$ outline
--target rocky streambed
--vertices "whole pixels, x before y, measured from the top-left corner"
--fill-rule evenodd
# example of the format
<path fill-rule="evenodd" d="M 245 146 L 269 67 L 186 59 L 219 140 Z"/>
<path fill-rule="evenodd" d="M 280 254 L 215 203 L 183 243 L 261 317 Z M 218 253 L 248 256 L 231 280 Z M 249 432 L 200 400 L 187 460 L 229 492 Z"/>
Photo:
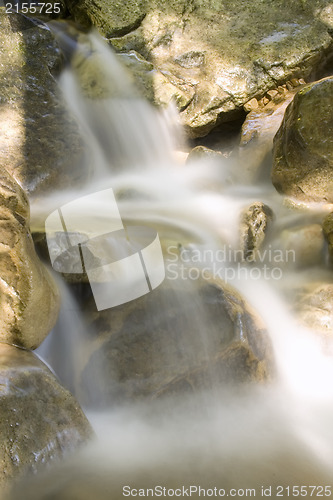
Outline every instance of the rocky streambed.
<path fill-rule="evenodd" d="M 170 255 L 201 278 L 183 281 L 178 267 L 176 281 L 167 274 L 163 285 L 138 299 L 104 311 L 96 310 L 87 273 L 53 273 L 43 224 L 65 192 L 68 199 L 83 192 L 94 178 L 94 150 L 89 149 L 84 121 L 91 118 L 71 110 L 56 80 L 66 67 L 75 72 L 85 99 L 103 106 L 126 86 L 126 100 L 131 102 L 128 80 L 142 97 L 159 111 L 173 104 L 177 108 L 189 159 L 175 168 L 184 173 L 195 172 L 198 165 L 224 173 L 217 184 L 209 176 L 199 185 L 202 192 L 239 199 L 213 224 L 215 256 L 224 252 L 223 265 L 242 270 L 247 279 L 271 264 L 286 278 L 275 284 L 297 323 L 318 338 L 325 357 L 331 354 L 333 318 L 332 264 L 333 254 L 333 9 L 329 0 L 297 1 L 252 2 L 133 0 L 123 3 L 102 0 L 62 1 L 59 13 L 53 4 L 52 15 L 11 12 L 0 6 L 0 284 L 1 458 L 0 483 L 4 493 L 25 476 L 39 475 L 93 439 L 93 432 L 76 399 L 86 408 L 112 408 L 163 401 L 175 401 L 212 388 L 235 391 L 273 385 L 279 380 L 279 365 L 269 329 L 244 295 L 210 269 L 204 274 L 202 260 L 195 258 L 198 239 L 190 229 L 183 204 L 168 211 L 158 203 L 159 192 L 150 192 L 138 180 L 114 188 L 119 207 L 131 203 L 127 219 L 143 220 L 159 232 L 168 271 Z M 74 376 L 66 378 L 66 351 L 55 350 L 49 361 L 60 381 L 33 352 L 49 334 L 63 328 L 58 319 L 61 298 L 55 276 L 66 282 L 75 298 L 75 307 L 86 329 L 79 367 Z M 103 59 L 87 33 L 95 27 L 125 68 L 125 81 L 110 81 Z M 98 121 L 98 112 L 92 117 L 95 129 L 112 150 L 117 148 L 117 142 L 108 138 L 108 122 Z M 55 498 L 65 498 L 70 479 L 55 487 Z M 199 207 L 190 222 L 205 235 Z M 131 146 L 131 128 L 125 119 L 129 150 Z M 154 177 L 139 171 L 136 179 Z M 117 176 L 104 179 L 117 186 Z M 232 227 L 231 238 L 224 230 L 229 223 Z M 42 494 L 45 499 L 51 485 L 46 484 Z M 11 498 L 20 498 L 20 485 Z M 238 195 L 247 187 L 251 195 Z M 91 260 L 101 257 L 92 250 Z M 30 224 L 29 202 L 33 208 Z M 162 177 L 159 184 L 171 182 Z M 179 186 L 171 185 L 173 195 Z"/>

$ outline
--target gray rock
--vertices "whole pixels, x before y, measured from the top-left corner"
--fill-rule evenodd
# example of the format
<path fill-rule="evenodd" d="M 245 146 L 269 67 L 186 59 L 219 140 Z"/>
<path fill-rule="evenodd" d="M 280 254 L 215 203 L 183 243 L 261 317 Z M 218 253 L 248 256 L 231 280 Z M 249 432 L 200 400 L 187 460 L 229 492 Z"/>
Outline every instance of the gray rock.
<path fill-rule="evenodd" d="M 64 101 L 53 74 L 58 74 L 63 62 L 61 54 L 53 36 L 48 28 L 42 23 L 37 24 L 19 14 L 5 14 L 4 10 L 0 10 L 0 85 L 1 89 L 0 108 L 0 161 L 28 193 L 41 193 L 52 189 L 67 188 L 83 181 L 87 176 L 84 160 L 84 147 L 77 124 L 66 108 Z"/>
<path fill-rule="evenodd" d="M 57 288 L 46 268 L 39 260 L 36 254 L 29 229 L 29 206 L 27 198 L 24 192 L 6 170 L 0 168 L 0 246 L 1 250 L 0 269 L 0 302 L 1 306 L 0 327 L 0 342 L 10 343 L 30 349 L 36 348 L 43 341 L 54 325 L 58 314 L 60 298 Z"/>
<path fill-rule="evenodd" d="M 295 97 L 292 103 L 287 109 L 281 126 L 274 140 L 274 161 L 272 173 L 272 181 L 275 187 L 279 192 L 293 197 L 300 201 L 333 203 L 333 125 L 332 116 L 333 78 L 326 78 L 317 82 L 307 85 L 301 89 Z"/>
<path fill-rule="evenodd" d="M 1 414 L 0 427 L 1 442 L 0 447 L 0 485 L 2 492 L 16 480 L 24 475 L 37 473 L 51 463 L 59 461 L 85 443 L 93 436 L 92 429 L 78 404 L 68 391 L 61 387 L 56 378 L 42 362 L 32 353 L 6 344 L 0 344 L 0 376 L 1 380 L 0 393 Z"/>
<path fill-rule="evenodd" d="M 231 120 L 241 115 L 243 105 L 253 98 L 260 97 L 268 90 L 295 77 L 307 77 L 324 63 L 332 46 L 332 39 L 328 33 L 328 25 L 316 17 L 325 16 L 324 10 L 329 4 L 328 0 L 321 2 L 319 7 L 306 2 L 296 1 L 290 3 L 287 8 L 282 0 L 271 2 L 269 6 L 259 0 L 241 3 L 231 0 L 226 3 L 221 0 L 175 0 L 171 2 L 164 0 L 133 0 L 120 4 L 115 0 L 85 0 L 81 2 L 67 0 L 68 8 L 75 19 L 85 25 L 95 25 L 117 50 L 124 51 L 135 50 L 155 66 L 169 82 L 170 86 L 165 92 L 171 100 L 175 94 L 174 87 L 184 94 L 178 103 L 183 123 L 191 137 L 204 136 L 219 123 Z"/>

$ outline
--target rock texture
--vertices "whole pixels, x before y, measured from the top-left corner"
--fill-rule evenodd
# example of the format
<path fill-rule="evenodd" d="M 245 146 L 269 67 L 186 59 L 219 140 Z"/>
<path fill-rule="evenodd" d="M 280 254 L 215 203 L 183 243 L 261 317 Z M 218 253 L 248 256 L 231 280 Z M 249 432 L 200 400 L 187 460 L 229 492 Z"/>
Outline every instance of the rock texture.
<path fill-rule="evenodd" d="M 305 202 L 333 202 L 333 78 L 329 77 L 308 85 L 299 91 L 292 103 L 287 109 L 281 126 L 274 140 L 274 161 L 272 173 L 272 180 L 275 187 L 278 191 Z"/>
<path fill-rule="evenodd" d="M 92 430 L 78 404 L 68 391 L 59 385 L 55 377 L 43 363 L 32 353 L 9 345 L 0 344 L 0 376 L 1 380 L 0 393 L 1 416 L 0 425 L 0 485 L 1 491 L 22 475 L 29 473 L 35 473 L 53 461 L 59 461 L 64 457 L 75 450 L 92 436 Z"/>
<path fill-rule="evenodd" d="M 273 212 L 270 207 L 261 202 L 255 202 L 242 212 L 240 224 L 240 231 L 241 247 L 243 251 L 245 259 L 251 262 L 256 260 L 257 253 L 259 252 L 263 244 L 270 226 L 273 220 Z"/>
<path fill-rule="evenodd" d="M 92 395 L 94 403 L 114 404 L 144 397 L 155 397 L 171 392 L 178 393 L 238 382 L 265 381 L 273 372 L 272 350 L 267 333 L 256 316 L 249 308 L 242 297 L 232 288 L 219 281 L 213 282 L 185 280 L 175 281 L 166 280 L 159 288 L 137 300 L 116 308 L 88 314 L 93 319 L 89 330 L 98 334 L 82 374 L 82 386 L 88 386 L 92 380 L 98 381 Z"/>
<path fill-rule="evenodd" d="M 330 3 L 323 0 L 318 6 L 299 0 L 289 3 L 287 9 L 283 0 L 266 3 L 259 0 L 248 2 L 213 0 L 175 0 L 171 2 L 163 0 L 129 0 L 120 4 L 115 0 L 85 0 L 81 2 L 67 0 L 68 8 L 75 19 L 83 25 L 95 25 L 117 50 L 124 52 L 134 50 L 154 65 L 155 69 L 166 78 L 162 85 L 156 85 L 157 95 L 162 89 L 164 101 L 172 98 L 178 103 L 183 123 L 192 137 L 204 136 L 218 123 L 230 120 L 241 113 L 243 105 L 254 97 L 262 96 L 266 91 L 294 77 L 307 77 L 323 63 L 332 45 L 332 39 L 329 34 L 324 10 Z"/>
<path fill-rule="evenodd" d="M 0 86 L 1 90 L 0 107 L 0 165 L 5 166 L 26 191 L 30 193 L 40 193 L 51 189 L 66 188 L 76 184 L 88 175 L 84 163 L 84 148 L 77 124 L 67 110 L 57 83 L 53 75 L 58 73 L 63 62 L 61 54 L 53 36 L 48 28 L 42 23 L 37 24 L 19 14 L 5 14 L 4 10 L 0 10 Z"/>
<path fill-rule="evenodd" d="M 1 311 L 0 322 L 0 341 L 32 349 L 37 347 L 44 339 L 54 325 L 57 318 L 59 306 L 59 296 L 58 291 L 51 277 L 36 255 L 29 228 L 29 207 L 27 198 L 24 192 L 7 171 L 0 169 L 0 307 Z"/>

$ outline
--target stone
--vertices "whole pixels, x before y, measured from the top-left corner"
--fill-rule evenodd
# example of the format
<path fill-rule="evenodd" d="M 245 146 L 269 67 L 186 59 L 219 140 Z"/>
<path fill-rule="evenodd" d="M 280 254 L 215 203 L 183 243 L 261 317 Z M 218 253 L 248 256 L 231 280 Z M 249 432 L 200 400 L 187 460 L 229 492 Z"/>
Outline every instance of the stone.
<path fill-rule="evenodd" d="M 220 281 L 167 280 L 152 292 L 136 300 L 111 309 L 97 312 L 93 303 L 84 305 L 90 332 L 95 332 L 86 365 L 82 370 L 81 383 L 81 392 L 95 380 L 91 394 L 85 404 L 104 405 L 113 405 L 145 398 L 159 397 L 170 392 L 179 393 L 235 383 L 268 380 L 274 373 L 274 364 L 270 340 L 260 320 L 236 290 Z"/>
<path fill-rule="evenodd" d="M 186 163 L 190 163 L 194 161 L 206 160 L 211 161 L 220 161 L 220 163 L 223 159 L 223 155 L 221 152 L 213 150 L 204 146 L 196 146 L 190 151 L 186 161 Z"/>
<path fill-rule="evenodd" d="M 283 0 L 272 2 L 268 5 L 259 0 L 240 4 L 234 0 L 226 2 L 219 0 L 175 0 L 171 2 L 164 0 L 130 0 L 124 4 L 114 0 L 85 0 L 81 2 L 67 0 L 67 6 L 74 19 L 86 26 L 95 25 L 117 50 L 124 52 L 135 50 L 151 63 L 173 85 L 164 93 L 173 99 L 175 86 L 182 92 L 186 89 L 187 99 L 182 100 L 180 106 L 182 123 L 191 137 L 203 137 L 218 124 L 241 117 L 244 105 L 253 98 L 260 98 L 264 93 L 293 78 L 307 78 L 322 66 L 329 57 L 332 44 L 332 39 L 328 32 L 328 27 L 320 18 L 322 10 L 318 11 L 308 3 L 294 1 L 286 9 Z M 327 0 L 321 5 L 321 9 L 330 4 Z M 187 89 L 192 89 L 192 99 Z"/>
<path fill-rule="evenodd" d="M 325 218 L 323 222 L 322 229 L 328 245 L 328 249 L 331 261 L 333 264 L 333 212 L 330 212 Z"/>
<path fill-rule="evenodd" d="M 56 463 L 75 451 L 93 436 L 92 430 L 85 416 L 73 396 L 59 384 L 56 378 L 39 358 L 32 353 L 7 344 L 0 344 L 0 376 L 1 380 L 0 393 L 1 414 L 0 427 L 0 486 L 2 492 L 18 479 L 26 475 L 35 474 L 52 463 Z"/>
<path fill-rule="evenodd" d="M 267 233 L 269 230 L 273 220 L 273 211 L 265 204 L 261 202 L 255 202 L 245 209 L 243 211 L 241 215 L 240 228 L 240 233 L 241 247 L 245 259 L 251 262 L 255 262 L 258 254 L 260 251 L 265 241 Z"/>
<path fill-rule="evenodd" d="M 285 194 L 303 202 L 333 203 L 333 123 L 332 119 L 333 109 L 332 103 L 333 91 L 333 78 L 329 77 L 305 86 L 298 92 L 292 103 L 287 109 L 281 126 L 274 140 L 272 179 L 273 184 L 279 193 Z"/>
<path fill-rule="evenodd" d="M 44 339 L 53 327 L 57 318 L 60 300 L 58 290 L 51 276 L 46 268 L 39 260 L 36 254 L 29 228 L 29 206 L 26 194 L 6 170 L 0 169 L 0 298 L 1 315 L 0 320 L 0 341 L 31 349 L 36 348 Z"/>
<path fill-rule="evenodd" d="M 0 107 L 0 165 L 4 166 L 29 194 L 39 194 L 80 184 L 87 178 L 89 170 L 85 163 L 84 144 L 79 131 L 78 124 L 68 110 L 54 76 L 58 74 L 63 64 L 63 58 L 55 39 L 49 28 L 40 21 L 33 21 L 20 14 L 5 14 L 4 10 L 0 9 L 0 86 L 1 90 Z"/>

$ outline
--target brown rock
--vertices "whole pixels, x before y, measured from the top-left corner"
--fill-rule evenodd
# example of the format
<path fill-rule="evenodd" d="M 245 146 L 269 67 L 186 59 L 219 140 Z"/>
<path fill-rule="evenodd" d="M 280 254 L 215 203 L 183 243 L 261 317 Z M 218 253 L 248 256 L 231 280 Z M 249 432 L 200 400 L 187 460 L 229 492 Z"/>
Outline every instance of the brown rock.
<path fill-rule="evenodd" d="M 37 347 L 44 339 L 54 325 L 57 318 L 59 306 L 59 293 L 51 277 L 36 255 L 29 228 L 29 207 L 27 197 L 21 188 L 5 170 L 0 170 L 0 298 L 1 313 L 0 322 L 0 341 L 32 349 Z"/>

